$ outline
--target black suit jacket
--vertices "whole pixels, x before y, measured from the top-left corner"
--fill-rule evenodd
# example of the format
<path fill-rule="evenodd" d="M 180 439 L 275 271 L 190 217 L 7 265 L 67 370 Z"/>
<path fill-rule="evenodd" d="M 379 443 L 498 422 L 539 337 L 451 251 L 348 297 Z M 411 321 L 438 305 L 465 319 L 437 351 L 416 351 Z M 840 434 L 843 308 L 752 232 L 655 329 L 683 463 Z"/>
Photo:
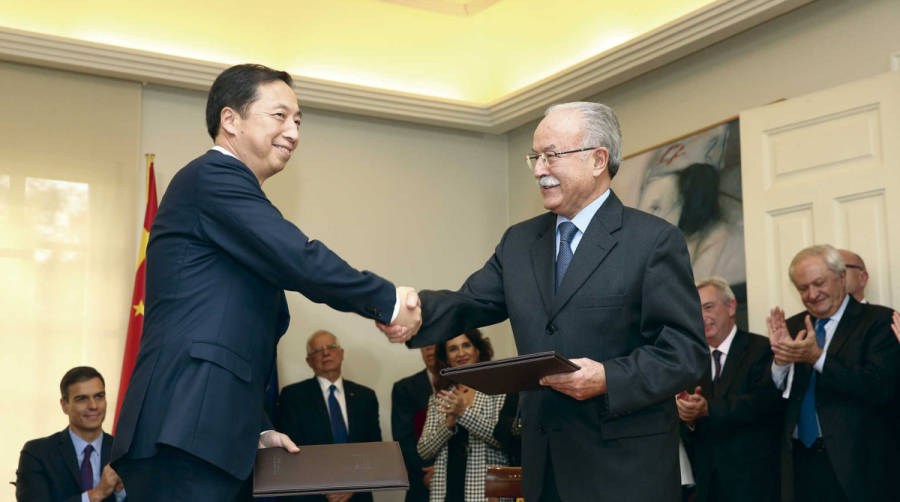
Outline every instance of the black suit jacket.
<path fill-rule="evenodd" d="M 314 377 L 282 388 L 279 400 L 277 420 L 278 430 L 288 435 L 298 445 L 333 444 L 333 439 L 328 408 L 317 379 Z M 344 379 L 343 382 L 347 412 L 348 442 L 381 442 L 382 438 L 380 427 L 377 397 L 372 389 Z M 372 501 L 372 493 L 358 492 L 350 499 L 354 502 Z M 285 498 L 285 500 L 325 500 L 324 496 Z"/>
<path fill-rule="evenodd" d="M 709 373 L 701 384 L 702 393 L 708 402 L 709 416 L 696 420 L 693 431 L 683 428 L 685 442 L 691 458 L 696 487 L 696 502 L 717 501 L 743 501 L 752 502 L 777 500 L 779 491 L 779 441 L 783 418 L 784 403 L 768 372 L 773 358 L 768 338 L 738 329 L 733 338 L 722 374 L 714 386 Z M 714 475 L 718 482 L 713 486 L 710 481 Z M 716 486 L 727 487 L 722 491 L 713 490 Z"/>
<path fill-rule="evenodd" d="M 433 392 L 433 388 L 427 374 L 427 368 L 419 372 L 395 382 L 392 389 L 391 425 L 393 438 L 399 443 L 409 477 L 410 487 L 406 494 L 405 502 L 427 502 L 429 493 L 423 482 L 424 473 L 421 468 L 434 463 L 430 461 L 424 461 L 418 454 L 414 418 L 417 412 L 427 408 L 428 400 Z"/>
<path fill-rule="evenodd" d="M 409 345 L 416 346 L 436 343 L 473 328 L 510 319 L 519 354 L 554 350 L 569 358 L 586 357 L 604 363 L 609 393 L 580 402 L 548 388 L 521 394 L 520 403 L 523 418 L 522 457 L 525 500 L 539 500 L 547 459 L 551 458 L 558 489 L 563 500 L 614 500 L 647 501 L 674 500 L 681 494 L 678 461 L 678 419 L 673 395 L 700 379 L 709 365 L 700 308 L 684 238 L 677 228 L 656 217 L 623 206 L 613 192 L 597 212 L 583 236 L 558 292 L 554 293 L 556 215 L 548 213 L 509 227 L 486 265 L 469 277 L 459 291 L 422 291 L 424 326 Z"/>
<path fill-rule="evenodd" d="M 900 347 L 890 327 L 892 310 L 882 306 L 859 303 L 850 296 L 848 304 L 837 326 L 827 351 L 823 370 L 816 378 L 816 409 L 826 450 L 837 480 L 850 500 L 894 500 L 897 495 L 896 473 L 891 470 L 894 461 L 897 430 L 890 407 L 897 392 L 900 367 Z M 792 475 L 791 449 L 793 445 L 791 437 L 798 420 L 801 402 L 808 386 L 813 368 L 809 364 L 795 363 L 793 382 L 788 402 L 782 437 L 785 455 L 782 462 L 784 479 Z M 803 312 L 787 319 L 787 326 L 792 338 L 805 327 L 804 319 L 807 313 Z M 790 500 L 794 494 L 783 482 L 783 500 Z"/>
<path fill-rule="evenodd" d="M 151 230 L 147 251 L 146 310 L 140 349 L 120 414 L 111 460 L 149 458 L 156 454 L 158 442 L 179 448 L 241 479 L 247 479 L 255 459 L 259 433 L 270 426 L 263 407 L 265 387 L 275 360 L 276 341 L 286 330 L 289 318 L 284 289 L 297 291 L 313 301 L 388 323 L 397 297 L 393 284 L 371 273 L 356 271 L 319 241 L 310 240 L 269 202 L 252 172 L 239 160 L 212 150 L 180 169 L 168 186 Z"/>
<path fill-rule="evenodd" d="M 77 461 L 77 455 L 67 428 L 50 436 L 29 441 L 25 445 L 20 454 L 16 484 L 16 499 L 20 502 L 80 502 L 82 490 L 81 485 L 81 471 Z M 108 464 L 112 447 L 113 437 L 105 432 L 101 450 L 101 469 Z M 116 497 L 112 494 L 104 502 L 114 502 Z"/>

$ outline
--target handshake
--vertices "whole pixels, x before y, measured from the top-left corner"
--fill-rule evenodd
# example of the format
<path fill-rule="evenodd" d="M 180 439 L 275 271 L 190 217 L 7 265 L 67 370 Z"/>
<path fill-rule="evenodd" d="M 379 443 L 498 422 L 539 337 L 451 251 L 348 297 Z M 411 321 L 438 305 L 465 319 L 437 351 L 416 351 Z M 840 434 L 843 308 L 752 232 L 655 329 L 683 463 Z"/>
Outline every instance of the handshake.
<path fill-rule="evenodd" d="M 388 338 L 391 343 L 405 343 L 417 333 L 422 323 L 421 302 L 415 288 L 401 286 L 396 288 L 397 298 L 399 305 L 399 309 L 397 314 L 390 324 L 384 324 L 376 321 L 376 325 Z"/>

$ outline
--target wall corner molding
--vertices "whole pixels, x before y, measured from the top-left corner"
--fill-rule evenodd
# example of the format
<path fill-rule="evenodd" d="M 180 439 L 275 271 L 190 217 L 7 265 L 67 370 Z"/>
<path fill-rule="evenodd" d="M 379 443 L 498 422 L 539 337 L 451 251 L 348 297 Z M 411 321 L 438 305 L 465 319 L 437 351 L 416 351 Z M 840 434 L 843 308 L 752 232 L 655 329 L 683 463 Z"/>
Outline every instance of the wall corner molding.
<path fill-rule="evenodd" d="M 540 116 L 548 105 L 557 102 L 587 98 L 809 3 L 815 0 L 721 0 L 488 104 L 478 104 L 296 76 L 294 87 L 305 107 L 488 133 L 502 134 Z M 228 65 L 0 27 L 0 60 L 195 90 L 206 90 L 218 74 Z"/>

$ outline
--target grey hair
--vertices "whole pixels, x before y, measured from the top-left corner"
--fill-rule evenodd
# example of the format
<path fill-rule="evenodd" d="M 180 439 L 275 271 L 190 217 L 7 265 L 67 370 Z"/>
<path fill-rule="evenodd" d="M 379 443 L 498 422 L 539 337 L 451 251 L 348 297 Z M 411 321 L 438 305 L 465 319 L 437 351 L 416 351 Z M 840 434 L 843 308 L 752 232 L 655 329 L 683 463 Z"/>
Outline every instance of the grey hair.
<path fill-rule="evenodd" d="M 723 278 L 719 276 L 712 276 L 698 281 L 694 284 L 698 290 L 704 287 L 710 286 L 716 289 L 721 300 L 725 303 L 732 301 L 736 301 L 736 298 L 727 281 Z"/>
<path fill-rule="evenodd" d="M 605 147 L 609 152 L 608 169 L 611 178 L 615 176 L 621 163 L 621 133 L 616 113 L 609 107 L 600 103 L 588 102 L 570 102 L 550 106 L 545 112 L 545 117 L 556 110 L 575 110 L 579 112 L 583 120 L 583 147 Z"/>
<path fill-rule="evenodd" d="M 307 354 L 309 355 L 311 352 L 310 348 L 312 342 L 317 336 L 325 334 L 333 337 L 337 345 L 340 346 L 340 344 L 336 336 L 332 333 L 326 330 L 317 330 L 308 337 L 306 345 Z"/>
<path fill-rule="evenodd" d="M 822 245 L 814 245 L 806 248 L 797 253 L 792 260 L 789 266 L 789 276 L 793 282 L 793 275 L 796 264 L 803 260 L 812 257 L 821 257 L 825 262 L 828 269 L 838 276 L 846 270 L 846 265 L 837 249 L 827 243 Z"/>

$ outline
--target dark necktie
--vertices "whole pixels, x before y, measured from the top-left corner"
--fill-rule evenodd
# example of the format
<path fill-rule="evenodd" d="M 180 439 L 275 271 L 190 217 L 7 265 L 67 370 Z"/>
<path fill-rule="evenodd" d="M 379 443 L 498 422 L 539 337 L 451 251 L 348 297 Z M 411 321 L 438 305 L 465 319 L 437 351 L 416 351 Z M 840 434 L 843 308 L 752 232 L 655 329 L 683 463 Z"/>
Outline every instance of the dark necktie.
<path fill-rule="evenodd" d="M 811 447 L 819 435 L 819 428 L 816 417 L 815 404 L 816 370 L 812 368 L 810 379 L 806 392 L 801 403 L 801 407 L 797 425 L 797 429 L 798 439 L 807 447 Z M 823 348 L 825 343 L 825 325 L 828 319 L 816 319 L 815 331 L 816 341 L 819 348 Z"/>
<path fill-rule="evenodd" d="M 716 348 L 713 352 L 715 368 L 715 373 L 713 378 L 713 382 L 717 383 L 720 378 L 722 370 L 721 361 L 721 356 L 724 354 Z"/>
<path fill-rule="evenodd" d="M 556 265 L 556 280 L 555 291 L 558 290 L 567 269 L 573 257 L 573 252 L 571 248 L 571 243 L 578 230 L 576 226 L 570 222 L 562 222 L 559 226 L 560 239 Z"/>
<path fill-rule="evenodd" d="M 331 427 L 333 435 L 333 443 L 347 443 L 348 439 L 348 434 L 339 403 L 335 396 L 336 386 L 332 384 L 329 388 L 330 392 L 328 399 L 328 403 Z"/>
<path fill-rule="evenodd" d="M 90 459 L 94 447 L 89 443 L 84 449 L 84 456 L 81 465 L 81 477 L 82 491 L 87 491 L 93 489 L 93 471 Z"/>

